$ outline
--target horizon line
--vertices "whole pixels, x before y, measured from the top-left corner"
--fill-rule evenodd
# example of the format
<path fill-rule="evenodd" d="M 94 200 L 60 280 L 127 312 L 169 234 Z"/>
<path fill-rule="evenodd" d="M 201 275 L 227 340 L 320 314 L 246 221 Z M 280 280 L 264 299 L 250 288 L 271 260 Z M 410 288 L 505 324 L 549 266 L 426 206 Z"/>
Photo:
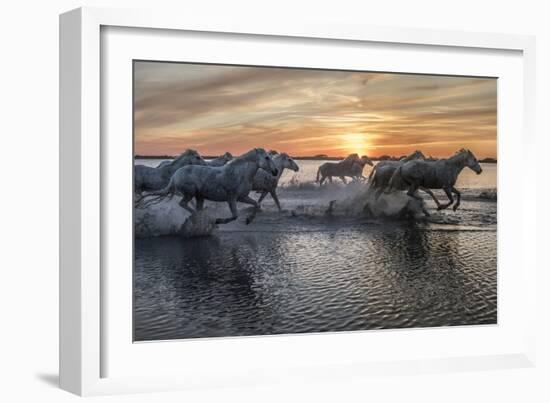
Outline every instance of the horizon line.
<path fill-rule="evenodd" d="M 315 155 L 302 155 L 298 156 L 290 155 L 291 158 L 296 159 L 317 159 L 321 160 L 326 159 L 345 159 L 347 156 L 331 156 L 323 154 L 317 154 Z M 177 157 L 176 155 L 148 155 L 134 154 L 134 159 L 173 159 Z M 373 160 L 378 160 L 384 157 L 384 159 L 400 159 L 406 155 L 388 155 L 384 154 L 377 156 L 367 156 Z M 486 156 L 488 157 L 478 158 L 478 161 L 488 160 L 492 160 L 497 161 L 497 157 Z M 202 158 L 208 159 L 217 158 L 224 154 L 219 155 L 201 155 Z M 441 159 L 448 158 L 447 156 L 443 157 L 439 156 L 431 156 L 431 155 L 426 157 L 431 158 Z"/>

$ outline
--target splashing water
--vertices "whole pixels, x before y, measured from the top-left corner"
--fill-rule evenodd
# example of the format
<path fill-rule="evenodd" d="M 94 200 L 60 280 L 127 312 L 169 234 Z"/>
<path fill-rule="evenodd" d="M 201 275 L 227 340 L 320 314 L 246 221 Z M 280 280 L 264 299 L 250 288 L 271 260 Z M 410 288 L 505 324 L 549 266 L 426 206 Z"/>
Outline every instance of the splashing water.
<path fill-rule="evenodd" d="M 419 219 L 424 217 L 423 210 L 424 201 L 410 197 L 403 192 L 382 193 L 378 198 L 375 195 L 377 190 L 370 188 L 369 184 L 365 184 L 358 192 L 345 199 L 341 204 L 346 214 L 354 216 L 362 215 L 371 218 L 410 218 Z"/>
<path fill-rule="evenodd" d="M 403 192 L 396 192 L 389 194 L 383 194 L 378 198 L 374 197 L 376 192 L 365 183 L 357 182 L 346 186 L 337 184 L 311 188 L 306 186 L 296 187 L 282 187 L 279 192 L 279 197 L 283 206 L 288 208 L 292 217 L 299 216 L 322 219 L 326 217 L 342 217 L 412 219 L 420 219 L 424 217 L 422 212 L 423 201 L 409 197 Z M 167 235 L 176 235 L 186 237 L 198 237 L 211 235 L 217 227 L 215 223 L 215 217 L 227 217 L 229 212 L 225 203 L 207 202 L 208 206 L 204 211 L 191 215 L 178 204 L 178 197 L 151 205 L 146 208 L 136 208 L 134 217 L 135 221 L 135 235 L 140 238 Z M 275 218 L 283 223 L 285 215 L 275 214 Z M 239 215 L 239 223 L 247 215 L 242 210 Z M 269 206 L 271 201 L 263 202 L 263 207 Z"/>
<path fill-rule="evenodd" d="M 179 205 L 177 198 L 170 200 L 165 200 L 157 204 L 150 205 L 146 208 L 134 208 L 135 237 L 152 237 L 164 235 L 172 235 L 177 233 L 188 218 L 191 215 Z"/>
<path fill-rule="evenodd" d="M 211 217 L 208 213 L 208 208 L 204 208 L 206 209 L 196 212 L 188 217 L 178 231 L 178 235 L 188 238 L 202 237 L 206 236 L 210 236 L 217 227 L 217 224 L 215 223 L 215 219 Z"/>

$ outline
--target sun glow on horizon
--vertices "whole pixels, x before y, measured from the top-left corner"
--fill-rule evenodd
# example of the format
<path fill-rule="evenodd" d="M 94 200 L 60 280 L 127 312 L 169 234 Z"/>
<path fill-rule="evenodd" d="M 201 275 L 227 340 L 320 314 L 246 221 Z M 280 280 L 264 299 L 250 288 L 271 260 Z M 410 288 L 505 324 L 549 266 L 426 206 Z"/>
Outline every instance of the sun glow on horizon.
<path fill-rule="evenodd" d="M 420 148 L 427 156 L 447 157 L 462 147 L 472 149 L 478 157 L 497 157 L 497 87 L 495 79 L 464 77 L 281 68 L 146 62 L 136 62 L 134 66 L 134 129 L 135 153 L 139 155 L 176 155 L 188 148 L 197 149 L 202 155 L 222 155 L 227 150 L 236 156 L 256 146 L 283 151 L 295 156 L 327 155 L 331 157 L 341 157 L 354 153 L 376 157 L 383 155 L 402 156 Z"/>
<path fill-rule="evenodd" d="M 342 136 L 342 150 L 349 154 L 356 153 L 361 156 L 362 155 L 368 155 L 369 147 L 369 143 L 367 139 L 367 134 L 363 133 L 355 133 L 351 132 L 353 133 L 348 133 Z"/>

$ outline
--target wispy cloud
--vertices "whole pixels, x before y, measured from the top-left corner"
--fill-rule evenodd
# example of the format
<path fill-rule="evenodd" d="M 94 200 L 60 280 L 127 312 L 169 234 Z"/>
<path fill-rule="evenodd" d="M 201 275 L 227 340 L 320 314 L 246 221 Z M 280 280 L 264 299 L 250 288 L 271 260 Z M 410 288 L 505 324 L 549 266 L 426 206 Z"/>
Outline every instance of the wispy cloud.
<path fill-rule="evenodd" d="M 366 153 L 374 156 L 384 154 L 402 154 L 419 147 L 427 154 L 446 155 L 461 147 L 469 147 L 481 156 L 496 156 L 496 80 L 492 79 L 279 68 L 270 68 L 147 62 L 135 62 L 135 139 L 137 154 L 175 154 L 188 147 L 197 148 L 202 154 L 220 154 L 227 150 L 238 154 L 254 146 L 282 149 L 294 155 L 318 154 L 341 155 L 350 152 Z"/>

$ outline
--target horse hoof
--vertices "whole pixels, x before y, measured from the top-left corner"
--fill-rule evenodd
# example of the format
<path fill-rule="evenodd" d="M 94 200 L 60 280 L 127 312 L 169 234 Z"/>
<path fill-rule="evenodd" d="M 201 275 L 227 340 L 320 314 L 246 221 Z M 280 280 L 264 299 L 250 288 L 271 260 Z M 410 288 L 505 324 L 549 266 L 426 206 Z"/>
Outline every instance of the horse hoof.
<path fill-rule="evenodd" d="M 453 211 L 455 212 L 457 210 L 458 206 L 454 205 L 456 206 L 453 206 Z"/>

